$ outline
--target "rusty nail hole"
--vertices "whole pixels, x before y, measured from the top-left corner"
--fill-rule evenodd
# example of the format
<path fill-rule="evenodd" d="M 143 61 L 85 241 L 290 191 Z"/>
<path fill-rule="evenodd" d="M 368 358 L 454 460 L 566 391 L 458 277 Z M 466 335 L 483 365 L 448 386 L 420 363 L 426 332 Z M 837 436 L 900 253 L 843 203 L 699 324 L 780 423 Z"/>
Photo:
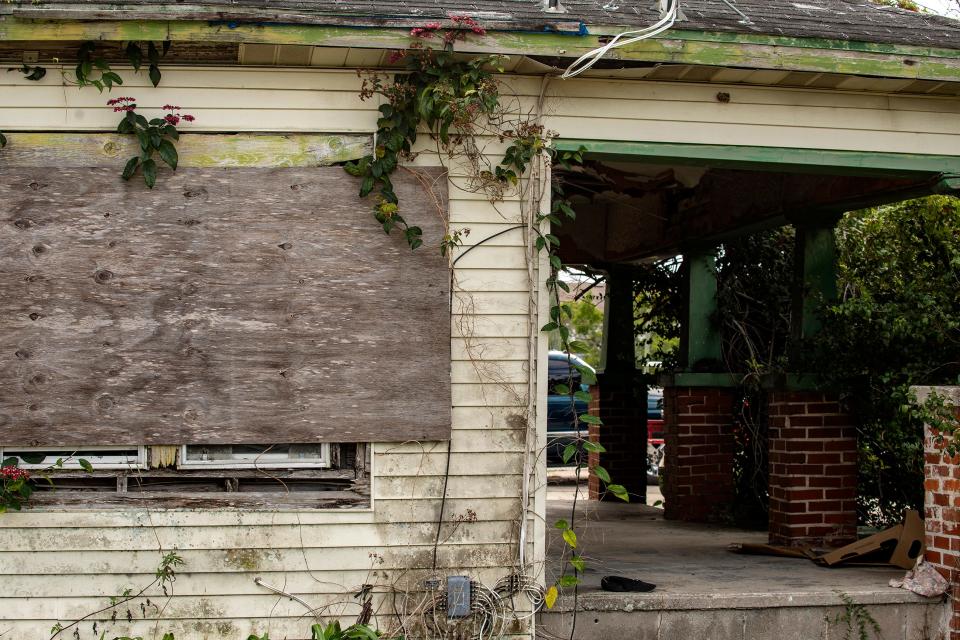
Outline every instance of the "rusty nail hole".
<path fill-rule="evenodd" d="M 103 215 L 104 218 L 109 218 L 111 214 L 109 212 L 105 212 Z"/>
<path fill-rule="evenodd" d="M 719 92 L 716 96 L 717 101 L 723 103 L 729 103 L 731 100 L 731 95 L 726 92 Z"/>
<path fill-rule="evenodd" d="M 279 373 L 280 376 L 286 378 L 287 376 L 287 371 L 285 370 L 281 370 Z"/>
<path fill-rule="evenodd" d="M 908 66 L 915 66 L 917 63 L 917 61 L 910 59 L 905 59 L 904 58 L 903 63 Z"/>
<path fill-rule="evenodd" d="M 45 378 L 42 374 L 38 374 L 32 377 L 31 376 L 30 382 L 37 385 L 42 384 L 45 382 Z"/>
<path fill-rule="evenodd" d="M 29 187 L 34 190 L 38 190 L 44 186 L 46 186 L 39 183 L 35 181 L 29 183 Z"/>
<path fill-rule="evenodd" d="M 13 223 L 16 228 L 21 229 L 29 229 L 32 225 L 30 221 L 26 219 L 16 219 Z"/>
<path fill-rule="evenodd" d="M 31 321 L 35 321 L 44 317 L 40 314 L 35 312 L 30 314 L 29 315 L 29 319 L 30 317 Z"/>
<path fill-rule="evenodd" d="M 94 277 L 96 281 L 100 283 L 104 283 L 112 279 L 114 275 L 111 271 L 104 269 L 95 272 Z"/>
<path fill-rule="evenodd" d="M 285 242 L 285 243 L 280 244 L 277 246 L 283 250 L 287 250 L 291 249 L 293 245 L 289 242 Z"/>
<path fill-rule="evenodd" d="M 39 255 L 43 254 L 46 250 L 46 248 L 42 245 L 37 245 L 33 247 L 32 251 L 34 255 Z"/>
<path fill-rule="evenodd" d="M 35 404 L 31 404 L 27 407 L 29 411 L 36 411 L 39 409 L 39 405 Z"/>
<path fill-rule="evenodd" d="M 29 351 L 25 350 L 18 350 L 15 352 L 15 356 L 19 359 L 24 360 L 29 359 L 31 355 Z"/>
<path fill-rule="evenodd" d="M 305 284 L 306 280 L 302 278 L 298 280 L 298 283 L 302 285 L 303 284 Z"/>
<path fill-rule="evenodd" d="M 117 241 L 111 241 L 108 243 L 108 247 L 113 248 L 117 246 Z"/>

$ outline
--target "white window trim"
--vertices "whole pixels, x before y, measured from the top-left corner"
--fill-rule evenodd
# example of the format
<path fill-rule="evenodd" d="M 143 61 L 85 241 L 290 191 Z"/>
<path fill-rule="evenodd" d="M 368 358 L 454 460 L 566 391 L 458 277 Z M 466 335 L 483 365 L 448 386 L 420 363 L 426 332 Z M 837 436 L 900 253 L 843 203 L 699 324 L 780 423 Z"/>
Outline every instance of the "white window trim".
<path fill-rule="evenodd" d="M 270 453 L 255 455 L 250 454 L 249 458 L 245 457 L 232 461 L 218 460 L 204 461 L 187 459 L 187 447 L 204 446 L 202 445 L 181 445 L 178 468 L 187 470 L 194 469 L 226 470 L 233 469 L 289 469 L 304 468 L 323 469 L 331 467 L 331 452 L 329 443 L 321 443 L 321 456 L 319 460 L 298 461 L 288 458 L 272 457 Z"/>
<path fill-rule="evenodd" d="M 78 470 L 83 468 L 78 461 L 82 457 L 96 470 L 114 470 L 143 469 L 147 468 L 146 446 L 73 446 L 67 447 L 0 447 L 0 461 L 9 457 L 8 451 L 12 453 L 46 453 L 45 459 L 39 463 L 31 463 L 21 460 L 19 464 L 19 468 L 30 469 L 43 469 L 54 467 L 58 459 L 63 459 L 63 465 L 55 468 L 67 470 Z M 136 459 L 119 459 L 119 455 L 110 455 L 110 452 L 130 451 L 135 449 L 137 453 Z M 100 451 L 104 455 L 96 455 Z"/>

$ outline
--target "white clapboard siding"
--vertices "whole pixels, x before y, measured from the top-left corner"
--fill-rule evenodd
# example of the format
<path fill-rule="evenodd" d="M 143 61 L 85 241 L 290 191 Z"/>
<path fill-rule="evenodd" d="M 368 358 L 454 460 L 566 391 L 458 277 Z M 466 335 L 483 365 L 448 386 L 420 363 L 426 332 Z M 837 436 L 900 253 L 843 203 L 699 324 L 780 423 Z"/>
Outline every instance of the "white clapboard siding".
<path fill-rule="evenodd" d="M 548 81 L 542 108 L 548 126 L 563 137 L 721 144 L 776 146 L 914 153 L 954 153 L 960 133 L 960 107 L 955 99 L 943 97 L 891 95 L 853 91 L 813 90 L 731 85 L 585 79 Z M 196 131 L 241 130 L 280 131 L 373 131 L 378 99 L 361 101 L 357 94 L 362 81 L 353 70 L 200 68 L 172 67 L 165 69 L 162 86 L 153 90 L 142 73 L 138 77 L 121 68 L 128 81 L 115 92 L 137 97 L 142 108 L 157 108 L 169 102 L 181 105 L 199 117 L 189 128 Z M 13 73 L 0 76 L 0 123 L 7 129 L 112 129 L 117 116 L 103 104 L 110 95 L 65 84 L 59 69 L 53 66 L 43 80 L 34 84 Z M 507 77 L 502 92 L 506 101 L 525 111 L 533 109 L 542 86 L 539 77 Z M 502 151 L 503 143 L 481 140 L 481 146 L 494 156 Z M 415 164 L 434 163 L 435 158 L 426 153 Z M 719 91 L 730 94 L 730 102 L 717 101 Z"/>
<path fill-rule="evenodd" d="M 271 594 L 252 582 L 257 576 L 318 606 L 329 600 L 350 602 L 330 615 L 357 615 L 353 593 L 364 583 L 382 592 L 395 583 L 401 589 L 418 588 L 431 569 L 442 496 L 446 496 L 437 562 L 443 574 L 469 575 L 490 586 L 517 566 L 519 522 L 534 522 L 520 501 L 528 401 L 530 331 L 539 321 L 531 318 L 531 281 L 526 259 L 526 229 L 512 229 L 525 215 L 518 192 L 493 205 L 489 195 L 471 185 L 464 168 L 431 150 L 426 136 L 416 166 L 449 166 L 449 224 L 453 230 L 470 229 L 463 246 L 451 252 L 458 265 L 452 276 L 452 440 L 448 443 L 377 443 L 373 449 L 373 510 L 247 512 L 234 510 L 126 511 L 64 511 L 51 507 L 0 516 L 0 577 L 7 586 L 0 598 L 0 632 L 11 638 L 45 638 L 54 622 L 82 615 L 107 604 L 106 598 L 149 580 L 164 549 L 176 549 L 186 562 L 157 628 L 175 633 L 178 640 L 237 639 L 269 629 L 272 637 L 309 637 L 309 621 L 302 606 Z M 166 103 L 178 104 L 199 119 L 184 131 L 374 132 L 379 102 L 359 100 L 360 80 L 353 71 L 166 68 L 159 89 L 148 88 L 143 77 L 132 78 L 112 94 L 134 96 L 145 113 Z M 63 85 L 58 70 L 52 67 L 41 83 L 26 83 L 0 73 L 0 127 L 15 145 L 17 130 L 111 131 L 120 117 L 103 105 L 110 95 Z M 156 619 L 126 625 L 123 612 L 108 635 L 152 635 Z M 483 142 L 500 155 L 505 147 L 493 139 Z M 543 555 L 530 544 L 528 558 Z M 444 481 L 449 446 L 450 478 Z M 378 611 L 388 601 L 377 598 Z"/>

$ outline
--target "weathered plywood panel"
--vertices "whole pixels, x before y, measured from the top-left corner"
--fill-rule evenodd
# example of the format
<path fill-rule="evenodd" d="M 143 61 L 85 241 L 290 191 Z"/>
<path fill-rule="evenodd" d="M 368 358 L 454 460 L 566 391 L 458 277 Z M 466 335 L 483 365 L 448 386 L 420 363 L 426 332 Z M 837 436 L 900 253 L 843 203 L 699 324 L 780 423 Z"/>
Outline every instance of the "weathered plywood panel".
<path fill-rule="evenodd" d="M 308 169 L 187 169 L 163 174 L 151 192 L 138 179 L 124 184 L 113 170 L 69 168 L 0 168 L 0 201 L 6 205 L 0 236 L 0 299 L 5 301 L 0 320 L 0 442 L 22 445 L 121 444 L 433 440 L 449 438 L 451 424 L 449 274 L 446 262 L 433 250 L 410 251 L 400 234 L 384 235 L 370 215 L 369 203 L 356 198 L 356 183 L 337 167 Z M 426 244 L 435 246 L 444 230 L 433 199 L 410 173 L 399 172 L 394 183 L 408 219 L 424 228 Z M 440 179 L 437 196 L 445 203 L 445 181 Z"/>

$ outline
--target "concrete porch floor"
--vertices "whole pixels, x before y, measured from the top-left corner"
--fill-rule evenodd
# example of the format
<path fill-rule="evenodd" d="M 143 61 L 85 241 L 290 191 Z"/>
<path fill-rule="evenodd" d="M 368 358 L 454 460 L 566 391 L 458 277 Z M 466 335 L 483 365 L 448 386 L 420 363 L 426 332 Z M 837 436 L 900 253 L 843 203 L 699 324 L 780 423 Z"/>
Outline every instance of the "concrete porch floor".
<path fill-rule="evenodd" d="M 576 530 L 586 566 L 576 610 L 581 613 L 576 637 L 616 637 L 608 634 L 628 630 L 624 638 L 670 640 L 682 638 L 704 640 L 808 640 L 844 638 L 830 621 L 844 610 L 841 594 L 867 607 L 883 631 L 883 640 L 936 640 L 944 606 L 941 600 L 927 600 L 904 590 L 888 587 L 888 580 L 905 574 L 902 569 L 881 567 L 823 568 L 808 560 L 733 554 L 726 547 L 733 542 L 766 542 L 766 533 L 732 528 L 665 521 L 661 509 L 637 504 L 583 502 L 579 503 Z M 570 499 L 548 500 L 548 560 L 548 585 L 556 579 L 563 540 L 552 524 L 560 518 L 570 520 Z M 564 596 L 553 611 L 544 616 L 539 638 L 568 637 L 572 597 Z M 655 583 L 658 587 L 651 593 L 617 594 L 600 591 L 600 579 L 606 575 L 619 575 Z M 573 487 L 564 487 L 553 496 L 569 498 Z"/>

